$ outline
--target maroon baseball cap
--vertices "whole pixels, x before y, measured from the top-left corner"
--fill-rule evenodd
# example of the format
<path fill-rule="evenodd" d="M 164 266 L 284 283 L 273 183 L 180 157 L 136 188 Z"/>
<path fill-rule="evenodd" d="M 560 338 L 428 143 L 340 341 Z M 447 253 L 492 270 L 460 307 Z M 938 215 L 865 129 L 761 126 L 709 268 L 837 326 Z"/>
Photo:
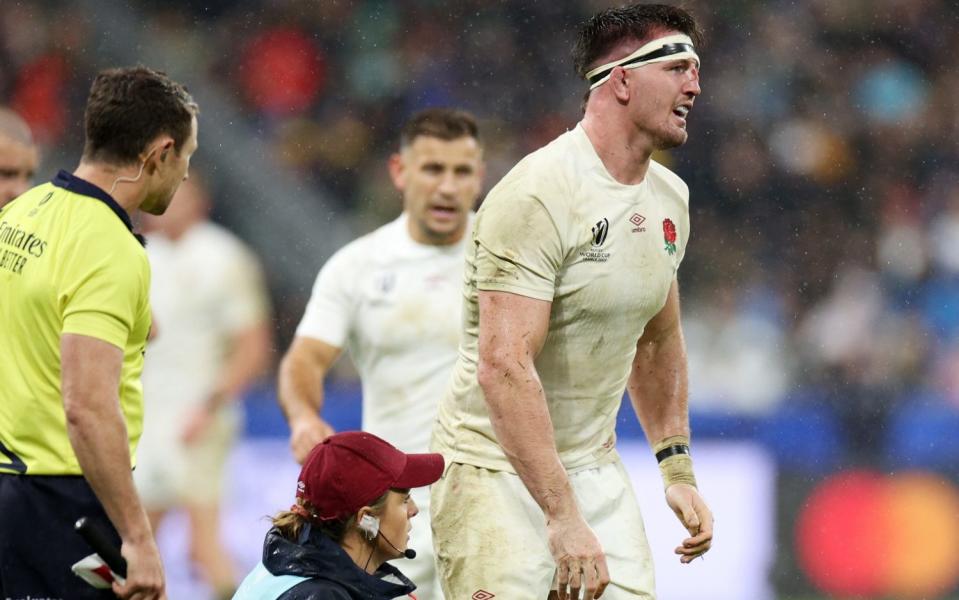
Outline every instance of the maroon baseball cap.
<path fill-rule="evenodd" d="M 414 488 L 428 485 L 438 480 L 444 470 L 444 459 L 439 453 L 406 454 L 375 435 L 366 432 L 350 431 L 332 435 L 313 448 L 305 460 L 299 476 L 296 496 L 310 502 L 315 510 L 315 516 L 322 520 L 335 520 L 347 517 L 374 501 L 392 488 Z"/>

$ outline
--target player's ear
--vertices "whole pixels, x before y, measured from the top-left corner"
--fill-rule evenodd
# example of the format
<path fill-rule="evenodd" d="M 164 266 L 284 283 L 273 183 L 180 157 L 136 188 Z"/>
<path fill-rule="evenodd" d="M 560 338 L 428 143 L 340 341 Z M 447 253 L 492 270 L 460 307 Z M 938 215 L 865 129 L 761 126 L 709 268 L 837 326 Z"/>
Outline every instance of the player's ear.
<path fill-rule="evenodd" d="M 405 190 L 406 176 L 406 170 L 403 158 L 400 152 L 392 154 L 388 160 L 388 168 L 391 179 L 396 189 L 402 192 Z"/>
<path fill-rule="evenodd" d="M 629 82 L 629 71 L 621 67 L 615 67 L 611 73 L 609 81 L 605 84 L 611 86 L 614 95 L 618 101 L 624 103 L 628 102 L 630 97 Z"/>

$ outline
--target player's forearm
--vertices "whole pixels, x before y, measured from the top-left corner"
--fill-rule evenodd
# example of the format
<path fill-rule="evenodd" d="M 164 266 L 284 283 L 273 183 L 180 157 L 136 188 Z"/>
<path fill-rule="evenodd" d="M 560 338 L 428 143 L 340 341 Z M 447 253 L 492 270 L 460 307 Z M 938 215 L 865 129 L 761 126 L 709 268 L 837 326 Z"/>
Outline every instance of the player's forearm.
<path fill-rule="evenodd" d="M 480 361 L 479 381 L 489 408 L 491 423 L 498 440 L 511 464 L 548 520 L 567 517 L 579 512 L 567 474 L 558 456 L 551 422 L 543 389 L 532 362 L 507 360 L 500 361 Z"/>
<path fill-rule="evenodd" d="M 325 369 L 318 368 L 311 360 L 292 352 L 286 355 L 280 365 L 278 388 L 278 397 L 279 403 L 290 424 L 300 420 L 309 419 L 317 419 L 323 405 L 323 384 L 325 376 Z"/>
<path fill-rule="evenodd" d="M 241 332 L 233 337 L 230 354 L 220 374 L 213 399 L 214 404 L 229 402 L 241 395 L 252 383 L 266 371 L 270 361 L 271 337 L 268 325 L 264 322 Z"/>
<path fill-rule="evenodd" d="M 631 401 L 649 442 L 653 444 L 672 436 L 689 436 L 688 407 L 688 380 L 686 348 L 679 324 L 660 337 L 639 343 L 627 386 Z"/>
<path fill-rule="evenodd" d="M 65 404 L 67 430 L 70 441 L 84 475 L 121 537 L 126 541 L 140 541 L 152 535 L 146 515 L 141 505 L 133 482 L 127 430 L 119 406 L 119 399 L 115 396 L 102 398 L 80 397 L 68 398 Z"/>

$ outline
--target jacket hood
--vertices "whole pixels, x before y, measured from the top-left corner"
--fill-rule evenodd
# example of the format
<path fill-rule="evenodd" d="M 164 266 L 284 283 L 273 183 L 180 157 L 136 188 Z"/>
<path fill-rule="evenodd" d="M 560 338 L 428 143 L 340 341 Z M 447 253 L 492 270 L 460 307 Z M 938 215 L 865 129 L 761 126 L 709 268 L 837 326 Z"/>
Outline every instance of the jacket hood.
<path fill-rule="evenodd" d="M 388 563 L 384 563 L 373 575 L 369 574 L 358 566 L 342 548 L 328 537 L 307 525 L 297 542 L 291 541 L 283 537 L 275 527 L 267 533 L 264 545 L 262 560 L 265 567 L 274 575 L 292 575 L 317 579 L 339 585 L 357 600 L 386 599 L 407 596 L 415 589 L 415 585 L 397 569 Z"/>

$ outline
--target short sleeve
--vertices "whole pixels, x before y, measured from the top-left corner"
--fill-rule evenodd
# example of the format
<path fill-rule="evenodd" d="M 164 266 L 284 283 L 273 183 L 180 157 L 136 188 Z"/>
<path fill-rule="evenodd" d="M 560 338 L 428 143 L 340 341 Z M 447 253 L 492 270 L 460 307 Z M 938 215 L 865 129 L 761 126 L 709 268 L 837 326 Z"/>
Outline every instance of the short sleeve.
<path fill-rule="evenodd" d="M 474 234 L 475 249 L 474 270 L 477 289 L 488 291 L 504 291 L 542 300 L 553 300 L 556 276 L 563 263 L 563 250 L 556 224 L 547 209 L 538 198 L 526 192 L 514 188 L 500 191 L 485 202 L 478 216 Z"/>
<path fill-rule="evenodd" d="M 66 269 L 58 300 L 61 307 L 63 322 L 61 332 L 84 335 L 105 341 L 122 349 L 126 348 L 130 336 L 135 327 L 142 303 L 149 287 L 149 267 L 145 255 L 103 251 L 105 252 L 84 252 L 85 256 L 74 260 L 72 268 Z M 88 257 L 97 257 L 92 261 L 80 260 Z"/>
<path fill-rule="evenodd" d="M 356 269 L 351 268 L 348 252 L 341 251 L 333 255 L 321 269 L 318 275 L 302 319 L 296 331 L 296 335 L 317 339 L 337 347 L 343 347 L 350 329 L 353 309 L 356 303 L 353 283 L 356 277 Z"/>
<path fill-rule="evenodd" d="M 677 262 L 676 260 L 677 267 L 682 263 L 690 236 L 690 220 L 688 211 L 682 213 L 680 225 L 681 238 L 677 254 Z"/>

